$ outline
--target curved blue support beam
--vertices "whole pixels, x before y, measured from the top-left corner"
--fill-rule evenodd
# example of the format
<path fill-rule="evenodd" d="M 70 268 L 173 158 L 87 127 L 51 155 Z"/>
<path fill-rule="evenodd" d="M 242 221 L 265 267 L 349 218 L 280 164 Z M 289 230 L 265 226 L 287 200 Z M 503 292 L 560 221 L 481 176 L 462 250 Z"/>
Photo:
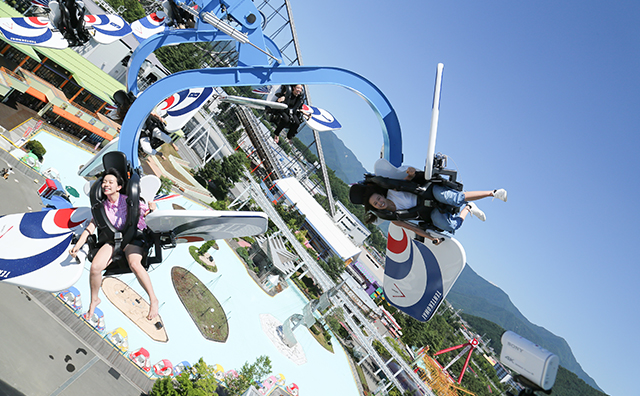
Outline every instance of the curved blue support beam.
<path fill-rule="evenodd" d="M 139 71 L 147 57 L 157 49 L 165 46 L 186 43 L 208 42 L 219 41 L 229 41 L 234 39 L 215 29 L 208 30 L 198 29 L 175 29 L 154 35 L 140 43 L 131 56 L 128 67 L 127 76 L 127 90 L 137 96 L 139 92 L 138 87 L 138 75 Z M 282 59 L 282 55 L 278 47 L 270 38 L 264 36 L 264 40 L 267 49 L 274 57 Z M 264 58 L 264 66 L 268 66 L 268 56 L 261 54 Z M 241 46 L 248 46 L 239 44 Z"/>
<path fill-rule="evenodd" d="M 129 110 L 122 125 L 118 149 L 126 154 L 135 168 L 139 167 L 138 144 L 140 133 L 146 118 L 160 101 L 179 91 L 192 88 L 222 86 L 245 86 L 291 84 L 319 85 L 330 84 L 342 86 L 355 92 L 366 100 L 380 121 L 383 133 L 384 147 L 383 156 L 395 166 L 400 166 L 403 162 L 401 131 L 397 116 L 389 101 L 375 85 L 360 75 L 344 69 L 328 67 L 253 67 L 217 68 L 183 71 L 164 78 L 150 86 L 138 97 Z"/>

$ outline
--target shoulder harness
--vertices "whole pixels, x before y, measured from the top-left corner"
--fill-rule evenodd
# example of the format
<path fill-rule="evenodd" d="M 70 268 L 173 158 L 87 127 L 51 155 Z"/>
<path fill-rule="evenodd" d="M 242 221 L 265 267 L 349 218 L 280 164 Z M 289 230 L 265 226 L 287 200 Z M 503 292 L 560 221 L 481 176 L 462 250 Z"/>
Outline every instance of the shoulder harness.
<path fill-rule="evenodd" d="M 435 200 L 432 190 L 434 185 L 438 184 L 443 185 L 461 192 L 463 188 L 461 183 L 455 181 L 455 178 L 447 180 L 436 174 L 431 180 L 424 180 L 424 172 L 416 172 L 416 175 L 412 181 L 394 179 L 370 174 L 365 174 L 365 181 L 358 183 L 362 185 L 373 184 L 388 190 L 402 191 L 411 193 L 417 195 L 417 205 L 411 208 L 407 209 L 393 211 L 387 210 L 370 210 L 370 213 L 383 220 L 395 221 L 418 220 L 422 228 L 430 228 L 438 230 L 432 223 L 430 215 L 432 210 L 436 209 L 444 213 L 457 213 L 459 209 L 442 203 Z"/>
<path fill-rule="evenodd" d="M 104 202 L 106 198 L 103 194 L 101 186 L 102 178 L 98 179 L 92 186 L 90 192 L 90 198 L 92 215 L 98 231 L 98 235 L 97 240 L 90 241 L 90 251 L 88 255 L 89 260 L 91 261 L 100 247 L 106 243 L 113 242 L 115 248 L 113 261 L 116 262 L 116 256 L 122 256 L 123 249 L 141 232 L 137 227 L 140 214 L 139 203 L 140 196 L 139 183 L 140 177 L 137 172 L 132 172 L 129 177 L 129 167 L 124 153 L 120 152 L 109 152 L 103 158 L 103 165 L 105 169 L 116 168 L 121 174 L 124 180 L 124 184 L 123 188 L 126 188 L 127 217 L 122 231 L 117 230 L 111 223 L 107 217 L 104 206 Z"/>

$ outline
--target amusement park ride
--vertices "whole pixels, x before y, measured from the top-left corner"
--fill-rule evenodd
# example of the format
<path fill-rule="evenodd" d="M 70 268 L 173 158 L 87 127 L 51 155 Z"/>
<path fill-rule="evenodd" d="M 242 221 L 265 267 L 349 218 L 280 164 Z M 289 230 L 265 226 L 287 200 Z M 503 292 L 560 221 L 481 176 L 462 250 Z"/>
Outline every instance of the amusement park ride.
<path fill-rule="evenodd" d="M 106 153 L 117 150 L 126 162 L 125 166 L 135 183 L 141 174 L 138 152 L 149 116 L 158 105 L 158 98 L 170 98 L 179 93 L 205 87 L 334 84 L 355 92 L 367 102 L 379 120 L 384 144 L 381 155 L 394 166 L 401 166 L 403 160 L 401 131 L 397 115 L 388 99 L 372 82 L 349 70 L 333 67 L 311 66 L 283 66 L 281 52 L 273 41 L 263 34 L 261 15 L 251 0 L 196 0 L 189 3 L 165 1 L 165 13 L 147 18 L 136 25 L 136 35 L 144 38 L 130 58 L 127 77 L 128 95 L 132 100 L 125 116 L 117 143 L 112 143 L 87 164 L 80 174 L 86 177 L 101 166 Z M 59 210 L 40 214 L 13 215 L 0 218 L 0 281 L 48 290 L 59 290 L 72 285 L 80 275 L 67 275 L 71 268 L 84 266 L 75 264 L 65 256 L 74 233 L 81 229 L 83 222 L 91 217 L 87 209 L 82 208 L 63 212 Z M 427 321 L 436 311 L 464 267 L 466 259 L 463 247 L 453 238 L 446 237 L 444 242 L 437 246 L 415 240 L 413 233 L 392 225 L 389 230 L 384 286 L 386 297 L 390 303 L 418 320 Z M 209 42 L 219 40 L 236 41 L 238 56 L 238 66 L 210 68 L 178 72 L 162 79 L 139 93 L 137 82 L 138 73 L 148 55 L 160 47 L 184 43 Z M 435 140 L 443 65 L 439 64 L 437 72 L 429 146 L 425 169 L 426 177 L 455 178 L 455 172 L 443 169 L 441 161 L 434 161 Z M 10 255 L 5 246 L 21 238 L 38 239 L 39 251 L 28 257 Z M 226 224 L 235 231 L 224 231 L 223 236 L 258 233 L 266 230 L 266 215 L 263 224 L 252 223 L 252 229 L 232 228 L 232 221 L 243 222 L 239 215 L 233 220 L 228 219 L 215 225 Z M 162 230 L 161 246 L 169 247 L 175 243 L 176 228 Z M 46 272 L 59 274 L 56 284 L 47 284 Z M 196 224 L 207 235 L 207 222 Z M 159 219 L 170 214 L 157 211 L 153 216 Z M 78 3 L 67 1 L 65 6 L 72 7 Z M 48 31 L 53 34 L 56 29 L 47 24 Z M 34 40 L 20 42 L 41 45 Z M 0 21 L 0 26 L 7 26 L 6 21 Z M 28 230 L 36 227 L 37 233 Z"/>
<path fill-rule="evenodd" d="M 479 342 L 477 338 L 474 338 L 469 340 L 465 343 L 452 347 L 444 349 L 435 353 L 434 356 L 437 356 L 458 349 L 462 348 L 464 349 L 446 365 L 443 369 L 445 372 L 452 365 L 461 357 L 468 351 L 467 357 L 465 361 L 464 365 L 457 382 L 459 384 L 461 383 L 467 368 L 472 355 L 475 350 L 478 346 Z"/>

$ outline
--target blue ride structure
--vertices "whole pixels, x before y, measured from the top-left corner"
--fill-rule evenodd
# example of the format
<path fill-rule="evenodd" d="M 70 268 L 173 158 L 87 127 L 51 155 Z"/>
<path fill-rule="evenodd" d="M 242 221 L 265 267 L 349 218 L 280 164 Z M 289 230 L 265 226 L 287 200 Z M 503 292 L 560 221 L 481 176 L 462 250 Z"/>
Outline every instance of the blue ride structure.
<path fill-rule="evenodd" d="M 262 32 L 261 14 L 251 0 L 239 0 L 207 1 L 197 0 L 189 5 L 180 2 L 175 4 L 195 17 L 195 27 L 190 29 L 168 29 L 143 41 L 134 52 L 130 60 L 127 78 L 127 86 L 130 92 L 138 95 L 128 112 L 122 124 L 118 149 L 126 154 L 135 169 L 139 167 L 138 154 L 138 142 L 145 120 L 160 100 L 186 89 L 208 87 L 297 84 L 312 85 L 326 84 L 342 86 L 357 93 L 369 104 L 380 123 L 384 142 L 383 156 L 395 166 L 400 166 L 403 160 L 401 130 L 397 116 L 389 100 L 372 82 L 353 72 L 341 68 L 318 66 L 283 66 L 280 62 L 281 54 L 275 43 Z M 221 40 L 235 40 L 238 53 L 238 65 L 233 67 L 222 67 L 183 71 L 159 80 L 142 92 L 138 94 L 137 75 L 147 56 L 160 47 L 185 43 L 208 42 Z M 225 21 L 230 19 L 237 23 L 239 31 Z"/>
<path fill-rule="evenodd" d="M 264 35 L 262 28 L 262 17 L 251 0 L 226 0 L 209 2 L 198 0 L 190 4 L 173 3 L 194 18 L 194 27 L 189 29 L 167 29 L 144 40 L 132 55 L 129 66 L 127 85 L 131 93 L 138 94 L 137 81 L 138 72 L 147 56 L 160 47 L 168 45 L 224 40 L 235 40 L 238 54 L 238 64 L 234 66 L 182 71 L 159 80 L 137 95 L 123 121 L 117 149 L 125 153 L 133 169 L 139 169 L 138 149 L 140 136 L 146 119 L 160 101 L 178 92 L 188 89 L 207 87 L 279 85 L 315 85 L 326 84 L 342 86 L 356 93 L 368 103 L 379 121 L 384 145 L 382 155 L 392 166 L 399 167 L 403 161 L 401 128 L 395 110 L 384 94 L 375 84 L 358 74 L 342 68 L 322 66 L 285 66 L 280 62 L 281 54 L 275 44 Z M 384 288 L 387 300 L 399 309 L 419 320 L 426 321 L 430 319 L 465 266 L 466 257 L 462 244 L 449 237 L 438 247 L 415 239 L 416 235 L 395 225 L 391 227 L 395 234 L 387 249 Z M 435 143 L 435 131 L 442 66 L 439 64 L 430 145 L 429 156 Z M 426 165 L 430 175 L 433 158 Z M 238 29 L 225 21 L 234 20 Z M 438 173 L 445 174 L 444 170 L 438 168 Z"/>

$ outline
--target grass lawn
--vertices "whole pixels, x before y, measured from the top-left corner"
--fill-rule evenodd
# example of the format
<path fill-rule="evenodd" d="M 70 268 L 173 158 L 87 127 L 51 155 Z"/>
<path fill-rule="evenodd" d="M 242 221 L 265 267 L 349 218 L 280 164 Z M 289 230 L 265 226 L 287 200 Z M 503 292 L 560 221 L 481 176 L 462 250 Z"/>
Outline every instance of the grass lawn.
<path fill-rule="evenodd" d="M 181 160 L 181 157 L 177 151 L 178 150 L 175 150 L 172 144 L 163 144 L 161 147 L 160 151 L 165 155 L 168 156 L 168 155 L 172 155 L 177 158 L 180 158 Z"/>
<path fill-rule="evenodd" d="M 400 356 L 404 359 L 407 364 L 412 364 L 413 360 L 409 355 L 405 349 L 401 346 L 397 340 L 391 337 L 386 337 L 387 342 L 391 345 Z"/>
<path fill-rule="evenodd" d="M 370 391 L 363 370 L 360 365 L 355 365 L 358 376 L 363 387 L 364 393 L 365 395 L 370 394 Z"/>
<path fill-rule="evenodd" d="M 192 183 L 184 177 L 181 173 L 177 171 L 173 165 L 169 160 L 167 156 L 166 158 L 168 159 L 164 159 L 157 157 L 156 159 L 159 161 L 164 169 L 175 178 L 189 185 L 192 185 Z"/>
<path fill-rule="evenodd" d="M 324 335 L 323 330 L 318 324 L 313 324 L 315 325 L 311 327 L 316 329 L 319 333 L 320 334 L 316 334 L 312 329 L 309 329 L 309 331 L 319 344 L 323 346 L 324 348 L 332 353 L 334 352 L 332 344 L 328 343 Z"/>
<path fill-rule="evenodd" d="M 229 332 L 227 317 L 222 307 L 216 298 L 202 282 L 194 275 L 186 269 L 179 267 L 174 267 L 171 271 L 172 282 L 177 293 L 181 301 L 203 336 L 207 339 L 219 342 L 226 342 Z"/>
<path fill-rule="evenodd" d="M 211 272 L 217 272 L 217 266 L 215 265 L 208 264 L 200 259 L 200 257 L 197 250 L 199 249 L 194 246 L 189 246 L 189 251 L 193 259 L 207 270 Z"/>

